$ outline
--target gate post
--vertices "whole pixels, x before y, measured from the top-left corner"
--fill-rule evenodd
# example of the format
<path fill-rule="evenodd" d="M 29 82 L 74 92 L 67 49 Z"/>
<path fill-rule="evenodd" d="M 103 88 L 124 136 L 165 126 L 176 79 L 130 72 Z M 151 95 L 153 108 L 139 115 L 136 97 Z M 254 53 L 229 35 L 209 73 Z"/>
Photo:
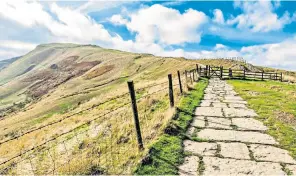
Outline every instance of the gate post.
<path fill-rule="evenodd" d="M 282 82 L 283 80 L 282 73 L 281 71 L 280 81 Z"/>
<path fill-rule="evenodd" d="M 223 66 L 220 66 L 220 79 L 223 79 Z"/>
<path fill-rule="evenodd" d="M 233 78 L 232 77 L 232 70 L 233 69 L 229 68 L 229 79 Z"/>
<path fill-rule="evenodd" d="M 208 77 L 212 76 L 211 75 L 211 66 L 209 64 L 208 69 Z"/>

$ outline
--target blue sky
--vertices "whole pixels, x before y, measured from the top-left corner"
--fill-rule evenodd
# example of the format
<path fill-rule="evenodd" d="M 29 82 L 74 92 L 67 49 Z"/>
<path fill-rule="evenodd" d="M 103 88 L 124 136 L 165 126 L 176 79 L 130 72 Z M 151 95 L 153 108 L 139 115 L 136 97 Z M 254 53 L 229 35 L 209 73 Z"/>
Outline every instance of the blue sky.
<path fill-rule="evenodd" d="M 57 42 L 66 42 L 86 44 L 95 44 L 103 47 L 141 53 L 150 53 L 160 56 L 185 57 L 192 59 L 224 57 L 244 57 L 249 63 L 291 70 L 296 70 L 296 2 L 292 1 L 172 1 L 53 1 L 41 1 L 1 0 L 0 5 L 0 60 L 22 55 L 33 49 L 39 44 Z"/>

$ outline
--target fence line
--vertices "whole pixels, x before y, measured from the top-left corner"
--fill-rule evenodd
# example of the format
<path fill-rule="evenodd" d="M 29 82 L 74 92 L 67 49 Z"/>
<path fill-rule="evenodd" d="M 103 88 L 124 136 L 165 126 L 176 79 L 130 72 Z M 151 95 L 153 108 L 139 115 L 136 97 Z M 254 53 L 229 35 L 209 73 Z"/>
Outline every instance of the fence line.
<path fill-rule="evenodd" d="M 74 157 L 72 146 L 69 148 L 65 145 L 72 142 L 73 137 L 62 140 L 59 139 L 69 134 L 74 133 L 74 138 L 76 138 L 76 142 L 73 146 L 77 146 L 81 147 L 83 141 L 79 141 L 79 136 L 88 135 L 91 130 L 102 126 L 99 124 L 91 128 L 92 123 L 100 119 L 101 122 L 106 122 L 107 130 L 97 133 L 96 137 L 101 136 L 100 141 L 98 144 L 99 149 L 98 150 L 99 155 L 96 160 L 90 161 L 91 162 L 96 162 L 98 167 L 103 167 L 102 173 L 125 173 L 125 168 L 121 167 L 122 171 L 116 172 L 114 168 L 118 168 L 118 161 L 114 160 L 114 157 L 118 157 L 123 153 L 129 152 L 129 148 L 122 147 L 126 143 L 131 143 L 128 145 L 134 145 L 132 142 L 134 137 L 131 130 L 128 128 L 131 126 L 130 119 L 126 119 L 126 115 L 120 116 L 118 119 L 115 115 L 125 114 L 130 112 L 123 111 L 130 102 L 127 102 L 115 108 L 111 109 L 107 112 L 85 122 L 66 132 L 61 133 L 46 141 L 29 149 L 22 151 L 17 155 L 6 160 L 0 164 L 0 174 L 17 173 L 19 167 L 26 166 L 27 159 L 30 167 L 25 169 L 27 172 L 31 172 L 34 174 L 46 174 L 58 172 L 65 169 L 68 164 L 68 173 L 72 173 L 75 168 L 71 167 L 71 162 L 75 162 L 75 159 L 68 157 L 70 156 Z M 28 131 L 23 134 L 0 143 L 0 145 L 19 138 L 30 133 L 60 122 L 82 112 L 90 110 L 107 103 L 127 96 L 130 93 L 124 93 L 92 106 L 92 107 L 82 110 L 51 123 L 33 130 Z M 169 89 L 169 85 L 165 87 L 151 92 L 148 92 L 140 97 L 136 97 L 136 102 L 142 103 L 141 101 Z M 62 145 L 67 156 L 64 163 L 63 162 L 59 163 L 60 158 L 56 156 L 57 151 L 57 146 L 59 146 Z M 172 82 L 171 90 L 173 88 L 175 93 L 179 86 L 179 88 L 182 94 L 182 83 L 184 80 L 179 77 Z M 135 93 L 147 89 L 157 87 L 164 87 L 162 86 L 169 83 L 167 82 L 162 82 L 135 89 Z M 42 158 L 43 163 L 54 168 L 44 168 L 34 161 L 40 159 L 40 152 L 44 152 L 46 149 L 48 154 L 41 154 L 48 157 Z M 121 126 L 117 126 L 113 127 L 112 121 L 116 121 L 116 125 L 121 118 L 127 120 L 127 123 Z M 143 130 L 148 130 L 150 124 L 147 119 L 141 118 L 138 125 L 143 126 L 141 123 L 146 122 L 144 125 L 147 129 Z M 79 150 L 78 161 L 80 154 L 82 157 L 88 148 L 87 146 L 85 150 Z M 149 111 L 146 112 L 145 118 L 149 118 Z M 108 128 L 108 119 L 112 125 Z M 122 130 L 124 134 L 122 135 L 117 132 Z M 147 135 L 144 135 L 144 145 L 146 140 Z M 112 116 L 110 120 L 105 116 Z M 94 152 L 95 148 L 91 148 L 91 152 Z M 110 132 L 110 137 L 105 135 Z M 185 88 L 187 86 L 187 82 L 184 85 Z M 87 127 L 82 130 L 83 126 Z M 164 97 L 169 94 L 167 92 Z M 16 172 L 12 170 L 16 168 Z M 46 173 L 42 171 L 47 170 Z"/>

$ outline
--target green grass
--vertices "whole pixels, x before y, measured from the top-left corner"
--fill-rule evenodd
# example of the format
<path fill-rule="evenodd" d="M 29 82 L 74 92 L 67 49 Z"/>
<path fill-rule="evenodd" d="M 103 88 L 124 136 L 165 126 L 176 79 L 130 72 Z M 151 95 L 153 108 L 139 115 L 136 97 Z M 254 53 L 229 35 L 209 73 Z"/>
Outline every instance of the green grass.
<path fill-rule="evenodd" d="M 201 79 L 195 86 L 193 90 L 184 96 L 181 100 L 174 116 L 168 126 L 165 130 L 165 134 L 160 137 L 150 148 L 148 156 L 140 163 L 135 172 L 135 174 L 142 175 L 178 175 L 178 166 L 183 162 L 185 154 L 184 154 L 182 142 L 186 137 L 185 134 L 189 124 L 192 120 L 194 111 L 200 102 L 203 97 L 204 90 L 209 82 L 205 79 Z"/>
<path fill-rule="evenodd" d="M 246 81 L 232 80 L 228 82 L 234 86 L 235 91 L 241 95 L 248 103 L 249 107 L 255 110 L 259 116 L 257 119 L 261 121 L 269 128 L 268 133 L 274 137 L 279 143 L 282 148 L 287 149 L 294 158 L 296 158 L 296 85 L 290 85 L 285 83 L 270 81 Z"/>

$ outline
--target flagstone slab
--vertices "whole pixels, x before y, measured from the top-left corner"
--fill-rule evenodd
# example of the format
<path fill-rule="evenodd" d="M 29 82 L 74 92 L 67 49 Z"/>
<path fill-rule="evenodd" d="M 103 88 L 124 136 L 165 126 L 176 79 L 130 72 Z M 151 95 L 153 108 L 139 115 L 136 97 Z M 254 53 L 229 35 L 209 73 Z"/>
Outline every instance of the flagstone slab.
<path fill-rule="evenodd" d="M 285 163 L 296 164 L 296 162 L 289 154 L 287 150 L 281 149 L 273 146 L 263 145 L 252 144 L 251 146 L 250 144 L 250 149 L 253 153 L 254 158 L 257 160 L 264 161 L 268 161 Z"/>
<path fill-rule="evenodd" d="M 247 108 L 245 104 L 237 103 L 228 103 L 229 108 Z"/>
<path fill-rule="evenodd" d="M 277 142 L 270 136 L 269 135 L 258 132 L 241 131 L 229 130 L 206 129 L 205 129 L 204 129 L 197 133 L 197 136 L 203 139 L 213 140 L 222 141 L 229 141 L 246 142 L 250 143 L 269 144 L 277 144 Z"/>
<path fill-rule="evenodd" d="M 227 105 L 228 104 L 219 102 L 215 103 L 216 102 L 212 103 L 213 107 L 223 108 L 227 108 Z"/>
<path fill-rule="evenodd" d="M 206 107 L 197 107 L 195 111 L 195 115 L 200 116 L 214 116 L 223 117 L 222 108 Z"/>
<path fill-rule="evenodd" d="M 242 101 L 243 99 L 239 96 L 233 96 L 229 95 L 231 96 L 225 96 L 225 100 L 231 100 Z"/>
<path fill-rule="evenodd" d="M 281 165 L 277 163 L 263 162 L 257 162 L 249 160 L 245 160 L 227 159 L 212 157 L 205 157 L 204 156 L 203 161 L 205 165 L 205 169 L 203 173 L 205 175 L 236 175 L 286 175 L 286 174 L 282 169 Z"/>
<path fill-rule="evenodd" d="M 223 100 L 224 103 L 229 103 L 242 104 L 247 104 L 247 102 L 245 101 L 229 100 Z"/>
<path fill-rule="evenodd" d="M 208 125 L 208 127 L 214 128 L 225 129 L 232 129 L 230 125 L 231 125 L 231 120 L 229 119 L 223 118 L 211 117 L 207 117 Z"/>
<path fill-rule="evenodd" d="M 179 165 L 179 175 L 184 176 L 197 176 L 198 174 L 199 161 L 199 157 L 197 156 L 187 156 L 189 157 L 185 157 L 184 162 L 180 167 Z"/>
<path fill-rule="evenodd" d="M 200 127 L 201 128 L 205 127 L 205 120 L 204 116 L 195 116 L 191 125 L 195 127 Z"/>
<path fill-rule="evenodd" d="M 226 117 L 253 117 L 258 116 L 255 112 L 254 110 L 249 109 L 245 109 L 229 108 L 223 108 L 224 113 Z"/>
<path fill-rule="evenodd" d="M 193 153 L 194 154 L 204 156 L 214 156 L 217 150 L 217 144 L 215 143 L 202 142 L 198 142 L 187 140 L 186 140 L 183 142 L 184 146 L 184 151 Z"/>
<path fill-rule="evenodd" d="M 232 143 L 227 143 L 219 142 L 220 148 L 221 149 L 220 154 L 224 157 L 232 158 L 237 159 L 250 159 L 249 152 L 247 145 L 243 143 L 236 143 L 238 142 Z"/>
<path fill-rule="evenodd" d="M 268 128 L 261 122 L 252 118 L 233 118 L 232 120 L 232 124 L 238 127 L 238 130 L 251 130 L 266 131 Z"/>

